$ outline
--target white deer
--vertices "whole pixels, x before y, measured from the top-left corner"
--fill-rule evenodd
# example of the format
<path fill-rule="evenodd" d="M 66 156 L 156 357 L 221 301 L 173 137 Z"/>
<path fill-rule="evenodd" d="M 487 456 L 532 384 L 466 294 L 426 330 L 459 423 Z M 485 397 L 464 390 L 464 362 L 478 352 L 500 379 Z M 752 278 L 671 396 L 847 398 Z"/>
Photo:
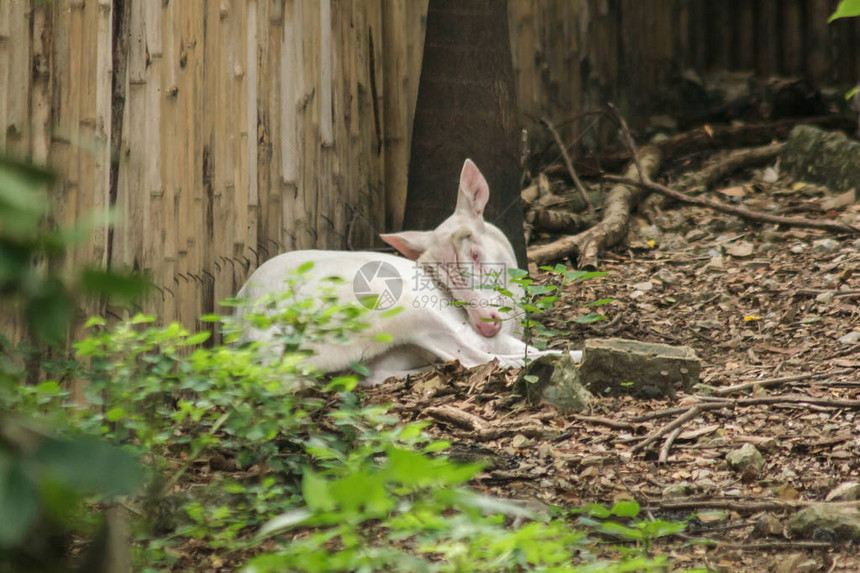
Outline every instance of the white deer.
<path fill-rule="evenodd" d="M 371 298 L 374 309 L 385 309 L 396 303 L 403 311 L 385 318 L 376 310 L 370 310 L 365 318 L 371 322 L 369 327 L 354 334 L 349 344 L 310 342 L 303 347 L 313 353 L 306 362 L 324 372 L 344 371 L 354 362 L 364 362 L 370 371 L 365 384 L 376 384 L 391 376 L 403 375 L 442 361 L 459 360 L 464 366 L 471 367 L 497 359 L 506 367 L 521 366 L 527 355 L 533 357 L 543 353 L 524 343 L 518 319 L 502 318 L 498 308 L 515 306 L 512 301 L 495 290 L 480 287 L 498 280 L 517 297 L 522 292 L 517 285 L 507 284 L 507 270 L 516 268 L 516 259 L 510 243 L 501 230 L 483 219 L 483 212 L 489 198 L 489 185 L 473 162 L 467 158 L 461 171 L 458 198 L 454 213 L 433 231 L 408 231 L 380 236 L 407 258 L 382 253 L 309 250 L 288 252 L 272 258 L 257 269 L 238 293 L 238 297 L 252 301 L 269 298 L 284 290 L 284 280 L 288 273 L 309 262 L 314 264 L 302 277 L 294 295 L 300 299 L 315 298 L 331 276 L 341 279 L 334 288 L 341 301 L 368 301 L 362 294 L 377 294 L 382 298 Z M 243 340 L 257 341 L 274 348 L 279 347 L 277 326 L 263 330 L 247 328 Z M 390 335 L 391 341 L 379 338 L 380 333 Z"/>

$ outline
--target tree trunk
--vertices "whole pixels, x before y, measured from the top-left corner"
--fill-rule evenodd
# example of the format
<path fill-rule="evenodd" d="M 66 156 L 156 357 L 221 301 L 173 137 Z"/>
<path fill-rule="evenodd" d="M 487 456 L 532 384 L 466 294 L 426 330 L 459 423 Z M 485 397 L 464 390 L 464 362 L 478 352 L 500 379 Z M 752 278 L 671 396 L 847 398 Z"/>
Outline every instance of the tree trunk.
<path fill-rule="evenodd" d="M 455 204 L 460 170 L 465 158 L 472 158 L 487 180 L 490 188 L 490 199 L 484 218 L 500 227 L 511 241 L 521 267 L 526 264 L 519 185 L 520 171 L 518 157 L 519 132 L 517 122 L 513 67 L 508 33 L 507 2 L 495 0 L 429 0 L 423 63 L 415 114 L 404 227 L 408 229 L 432 229 L 450 215 Z"/>

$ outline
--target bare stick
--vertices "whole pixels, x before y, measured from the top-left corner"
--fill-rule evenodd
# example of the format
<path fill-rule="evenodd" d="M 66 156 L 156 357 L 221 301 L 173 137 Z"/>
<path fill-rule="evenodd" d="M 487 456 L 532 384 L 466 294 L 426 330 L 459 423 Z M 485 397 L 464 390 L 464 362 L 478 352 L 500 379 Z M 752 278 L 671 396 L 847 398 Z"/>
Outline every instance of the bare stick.
<path fill-rule="evenodd" d="M 841 233 L 860 234 L 860 228 L 848 224 L 835 221 L 817 220 L 800 217 L 787 217 L 779 216 L 734 206 L 704 197 L 693 197 L 651 181 L 639 181 L 629 178 L 610 175 L 605 175 L 606 179 L 615 182 L 639 187 L 671 198 L 684 203 L 707 207 L 717 211 L 737 216 L 744 219 L 789 226 L 822 229 Z"/>
<path fill-rule="evenodd" d="M 577 175 L 573 166 L 572 162 L 565 145 L 551 121 L 547 118 L 542 118 L 541 123 L 549 130 L 561 152 L 564 161 L 569 174 L 582 198 L 588 208 L 589 214 L 593 219 L 595 212 L 594 207 L 588 195 L 586 190 Z"/>
<path fill-rule="evenodd" d="M 691 509 L 695 510 L 706 509 L 722 509 L 734 511 L 740 514 L 747 514 L 765 511 L 777 511 L 791 509 L 797 509 L 817 505 L 826 505 L 832 507 L 860 507 L 860 501 L 840 502 L 824 502 L 809 500 L 769 500 L 755 501 L 710 499 L 672 499 L 662 500 L 658 498 L 648 502 L 648 506 L 657 507 L 667 510 L 682 510 Z"/>
<path fill-rule="evenodd" d="M 656 419 L 673 416 L 684 413 L 689 410 L 689 406 L 681 406 L 647 413 L 630 419 L 631 424 L 641 423 Z M 719 402 L 711 403 L 706 403 L 696 404 L 701 411 L 715 410 L 727 407 L 731 408 L 735 406 L 735 401 L 730 399 L 723 399 Z"/>
<path fill-rule="evenodd" d="M 678 426 L 667 436 L 662 447 L 661 447 L 658 458 L 658 463 L 666 463 L 668 460 L 668 456 L 672 445 L 677 438 L 680 434 L 682 430 L 682 426 Z"/>
<path fill-rule="evenodd" d="M 757 387 L 763 387 L 807 380 L 815 380 L 835 376 L 854 373 L 854 369 L 848 368 L 844 369 L 825 373 L 811 373 L 775 378 L 771 378 L 758 380 L 726 387 L 714 388 L 713 395 L 722 396 L 740 392 Z"/>
<path fill-rule="evenodd" d="M 689 408 L 689 410 L 668 424 L 653 432 L 644 440 L 631 448 L 631 452 L 635 453 L 642 450 L 664 435 L 681 426 L 698 415 L 702 412 L 698 404 Z"/>
<path fill-rule="evenodd" d="M 609 427 L 614 429 L 627 430 L 634 430 L 637 428 L 637 424 L 614 420 L 608 418 L 592 416 L 578 415 L 574 414 L 573 418 L 579 421 L 587 423 Z"/>
<path fill-rule="evenodd" d="M 614 104 L 610 102 L 607 105 L 611 116 L 615 118 L 619 125 L 620 129 L 620 134 L 622 141 L 631 153 L 632 160 L 637 170 L 639 176 L 642 181 L 650 181 L 648 174 L 643 170 L 635 143 L 626 121 Z"/>

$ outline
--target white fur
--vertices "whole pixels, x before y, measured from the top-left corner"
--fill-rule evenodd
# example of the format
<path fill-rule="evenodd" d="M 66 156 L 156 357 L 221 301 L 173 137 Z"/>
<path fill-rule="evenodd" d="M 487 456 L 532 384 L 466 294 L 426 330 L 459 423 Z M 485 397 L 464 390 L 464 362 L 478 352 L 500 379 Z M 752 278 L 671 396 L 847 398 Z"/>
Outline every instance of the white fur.
<path fill-rule="evenodd" d="M 254 301 L 284 290 L 283 282 L 290 272 L 308 261 L 315 264 L 300 280 L 295 298 L 304 300 L 317 298 L 331 276 L 343 280 L 334 287 L 341 303 L 359 302 L 353 291 L 353 278 L 366 263 L 388 263 L 399 275 L 402 292 L 396 304 L 404 309 L 394 316 L 384 318 L 381 311 L 369 310 L 365 316 L 371 326 L 353 335 L 349 344 L 307 343 L 305 348 L 314 352 L 306 363 L 325 372 L 345 371 L 353 362 L 364 362 L 371 372 L 365 382 L 372 384 L 428 366 L 435 362 L 457 359 L 465 366 L 472 367 L 498 358 L 503 367 L 521 366 L 526 355 L 533 357 L 543 353 L 522 342 L 516 317 L 494 323 L 486 320 L 499 317 L 498 306 L 513 304 L 495 291 L 470 287 L 458 288 L 457 273 L 436 273 L 446 287 L 442 288 L 426 270 L 425 264 L 464 262 L 473 256 L 508 269 L 517 267 L 511 244 L 499 229 L 483 220 L 483 212 L 489 193 L 486 181 L 471 161 L 465 160 L 455 213 L 433 231 L 382 235 L 384 239 L 411 259 L 381 253 L 304 250 L 281 254 L 264 263 L 250 277 L 239 293 L 240 297 Z M 268 343 L 277 351 L 277 332 L 272 328 L 264 331 L 248 328 L 243 339 Z M 374 338 L 383 333 L 393 337 L 392 342 L 380 342 Z M 452 294 L 458 301 L 470 304 L 465 308 L 452 304 Z M 486 277 L 472 277 L 479 282 Z"/>

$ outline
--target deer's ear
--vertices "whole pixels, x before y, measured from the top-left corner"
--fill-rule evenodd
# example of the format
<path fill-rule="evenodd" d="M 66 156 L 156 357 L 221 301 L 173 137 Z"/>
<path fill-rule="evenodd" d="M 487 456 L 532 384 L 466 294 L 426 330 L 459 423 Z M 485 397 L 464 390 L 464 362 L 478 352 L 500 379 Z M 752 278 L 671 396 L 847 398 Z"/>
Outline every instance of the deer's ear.
<path fill-rule="evenodd" d="M 404 256 L 412 260 L 417 260 L 428 247 L 431 235 L 430 231 L 405 231 L 400 233 L 382 234 L 379 237 L 385 242 L 393 247 Z"/>
<path fill-rule="evenodd" d="M 466 159 L 461 172 L 456 210 L 465 212 L 474 217 L 483 217 L 483 212 L 489 198 L 489 188 L 488 183 L 475 164 L 470 159 Z"/>

